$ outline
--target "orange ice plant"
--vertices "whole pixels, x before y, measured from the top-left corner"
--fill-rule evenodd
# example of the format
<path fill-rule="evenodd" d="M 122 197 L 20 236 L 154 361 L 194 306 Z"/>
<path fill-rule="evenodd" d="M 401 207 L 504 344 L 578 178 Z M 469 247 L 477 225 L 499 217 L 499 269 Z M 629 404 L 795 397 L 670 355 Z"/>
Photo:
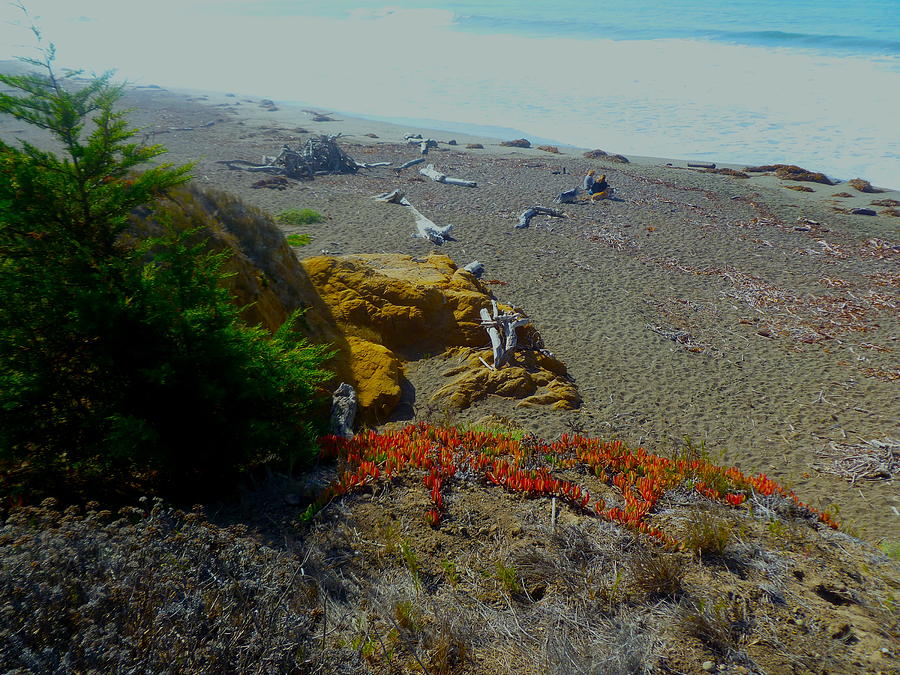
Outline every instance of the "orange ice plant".
<path fill-rule="evenodd" d="M 676 538 L 651 523 L 654 508 L 667 491 L 684 485 L 709 499 L 738 509 L 753 492 L 766 496 L 778 494 L 818 517 L 820 521 L 835 529 L 838 525 L 829 514 L 818 511 L 765 475 L 747 476 L 735 467 L 721 467 L 702 459 L 673 459 L 653 454 L 641 447 L 633 450 L 619 441 L 607 442 L 579 435 L 563 435 L 556 443 L 528 440 L 528 457 L 548 457 L 553 461 L 532 469 L 533 459 L 526 466 L 525 451 L 521 442 L 500 434 L 436 427 L 423 423 L 384 433 L 366 432 L 349 439 L 327 436 L 320 439 L 322 460 L 341 458 L 349 468 L 320 496 L 320 504 L 381 481 L 389 481 L 403 475 L 420 474 L 425 488 L 429 490 L 432 506 L 425 512 L 425 520 L 433 527 L 439 527 L 447 512 L 445 497 L 447 487 L 461 473 L 486 485 L 494 485 L 535 498 L 557 498 L 579 512 L 619 524 L 666 546 L 677 547 L 681 544 Z M 605 485 L 618 491 L 623 505 L 609 508 L 602 497 L 592 495 L 585 487 L 557 476 L 555 472 L 580 467 L 585 469 Z"/>

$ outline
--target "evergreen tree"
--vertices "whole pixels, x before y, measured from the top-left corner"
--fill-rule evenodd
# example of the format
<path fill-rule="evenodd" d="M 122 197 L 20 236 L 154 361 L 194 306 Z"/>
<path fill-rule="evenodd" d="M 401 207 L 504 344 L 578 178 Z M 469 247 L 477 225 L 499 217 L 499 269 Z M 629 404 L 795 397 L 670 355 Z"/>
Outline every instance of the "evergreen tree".
<path fill-rule="evenodd" d="M 294 332 L 295 316 L 274 336 L 243 324 L 220 282 L 224 254 L 210 253 L 191 233 L 172 232 L 134 244 L 125 243 L 129 212 L 188 180 L 189 166 L 158 165 L 138 173 L 135 169 L 165 152 L 161 146 L 136 144 L 124 111 L 115 110 L 124 86 L 111 84 L 111 72 L 82 83 L 72 80 L 79 72 L 56 74 L 52 44 L 40 60 L 22 59 L 42 72 L 0 77 L 16 94 L 0 94 L 0 111 L 47 131 L 61 151 L 57 154 L 22 141 L 16 147 L 0 140 L 0 471 L 7 490 L 40 482 L 49 489 L 93 479 L 149 479 L 166 490 L 196 489 L 223 479 L 231 481 L 242 469 L 274 458 L 291 464 L 312 457 L 318 425 L 313 416 L 315 386 L 328 375 L 319 368 L 327 354 L 323 348 L 309 345 Z"/>

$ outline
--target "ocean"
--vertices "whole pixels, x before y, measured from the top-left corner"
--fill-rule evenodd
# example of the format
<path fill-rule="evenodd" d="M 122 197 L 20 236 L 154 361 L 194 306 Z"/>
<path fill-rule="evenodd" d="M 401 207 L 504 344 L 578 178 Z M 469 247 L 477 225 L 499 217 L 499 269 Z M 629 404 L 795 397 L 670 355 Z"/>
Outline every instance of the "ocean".
<path fill-rule="evenodd" d="M 628 154 L 751 164 L 793 163 L 843 179 L 863 176 L 878 185 L 900 189 L 900 0 L 791 0 L 735 0 L 724 5 L 718 0 L 517 1 L 512 0 L 440 2 L 349 0 L 158 0 L 151 4 L 136 0 L 32 0 L 29 5 L 48 39 L 57 44 L 60 63 L 98 70 L 117 68 L 119 76 L 141 84 L 229 91 L 315 105 L 350 114 L 502 137 L 515 133 L 531 138 Z M 22 54 L 29 39 L 22 27 L 0 24 L 0 42 L 10 54 Z M 14 9 L 0 10 L 0 20 L 15 21 Z"/>

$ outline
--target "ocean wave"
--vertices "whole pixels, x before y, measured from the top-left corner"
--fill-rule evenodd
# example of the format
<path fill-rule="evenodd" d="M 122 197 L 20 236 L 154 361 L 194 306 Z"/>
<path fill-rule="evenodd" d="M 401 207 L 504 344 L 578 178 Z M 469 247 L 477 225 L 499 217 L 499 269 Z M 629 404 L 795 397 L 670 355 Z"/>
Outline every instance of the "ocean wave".
<path fill-rule="evenodd" d="M 831 51 L 836 49 L 869 54 L 877 54 L 900 55 L 900 41 L 896 40 L 871 38 L 862 36 L 783 32 L 784 31 L 708 31 L 708 38 L 729 42 L 754 46 L 794 47 L 827 50 Z"/>
<path fill-rule="evenodd" d="M 775 30 L 729 30 L 683 26 L 679 24 L 649 21 L 634 25 L 615 20 L 614 15 L 602 20 L 582 17 L 562 18 L 499 16 L 480 14 L 457 14 L 453 24 L 460 30 L 481 33 L 515 34 L 536 37 L 558 37 L 582 39 L 639 40 L 674 39 L 697 39 L 743 45 L 806 49 L 832 52 L 837 51 L 869 55 L 900 55 L 900 40 L 889 37 Z"/>

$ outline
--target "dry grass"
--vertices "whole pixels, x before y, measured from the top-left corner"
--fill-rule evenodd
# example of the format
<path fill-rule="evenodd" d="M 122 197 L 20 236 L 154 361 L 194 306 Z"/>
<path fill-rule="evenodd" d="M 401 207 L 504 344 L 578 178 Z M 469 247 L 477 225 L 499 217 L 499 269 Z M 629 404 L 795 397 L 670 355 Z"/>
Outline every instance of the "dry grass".
<path fill-rule="evenodd" d="M 682 539 L 687 549 L 701 556 L 713 557 L 723 555 L 732 538 L 733 526 L 728 522 L 705 511 L 695 512 L 689 512 Z"/>
<path fill-rule="evenodd" d="M 654 515 L 680 532 L 699 521 L 693 543 L 705 557 L 668 551 L 616 523 L 562 506 L 554 524 L 545 501 L 504 492 L 471 474 L 446 493 L 449 515 L 437 529 L 422 520 L 421 481 L 402 477 L 390 485 L 336 499 L 303 524 L 282 499 L 287 483 L 259 486 L 266 499 L 244 496 L 244 510 L 267 525 L 218 527 L 197 512 L 181 513 L 157 503 L 124 510 L 116 517 L 92 504 L 85 514 L 46 507 L 14 511 L 0 525 L 0 665 L 4 670 L 129 672 L 230 672 L 496 674 L 697 672 L 703 661 L 773 673 L 790 672 L 790 667 L 852 673 L 888 669 L 895 661 L 879 655 L 896 626 L 897 562 L 818 521 L 786 496 L 756 494 L 739 510 L 713 503 L 683 487 L 661 500 Z M 833 595 L 854 599 L 841 607 L 860 642 L 833 640 L 827 632 L 832 586 L 818 577 L 844 579 Z M 771 537 L 771 522 L 784 531 Z"/>
<path fill-rule="evenodd" d="M 21 668 L 36 672 L 163 672 L 175 667 L 182 672 L 286 672 L 302 660 L 303 645 L 311 639 L 320 610 L 319 585 L 307 574 L 316 564 L 257 545 L 241 528 L 224 529 L 209 525 L 199 512 L 185 513 L 154 505 L 149 509 L 128 507 L 116 514 L 91 508 L 83 515 L 74 507 L 60 513 L 48 499 L 42 507 L 21 509 L 8 517 L 0 530 L 0 666 L 4 671 Z"/>

